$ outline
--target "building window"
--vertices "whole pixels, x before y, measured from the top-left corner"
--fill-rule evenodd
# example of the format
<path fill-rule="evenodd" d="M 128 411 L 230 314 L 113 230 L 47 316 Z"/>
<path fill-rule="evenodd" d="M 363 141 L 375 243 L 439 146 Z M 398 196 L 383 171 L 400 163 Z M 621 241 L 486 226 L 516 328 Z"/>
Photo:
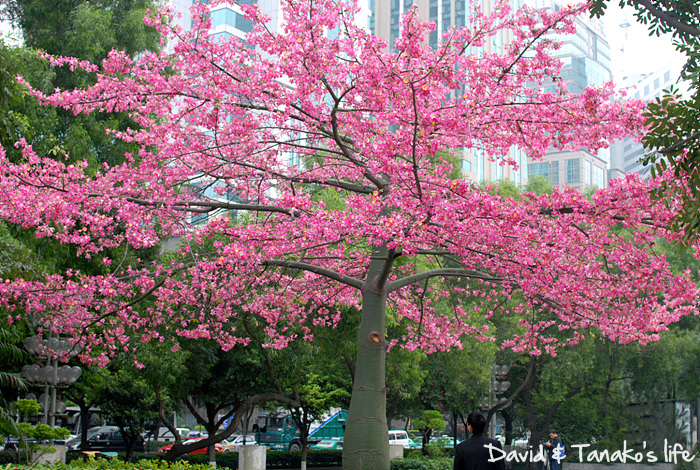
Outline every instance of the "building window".
<path fill-rule="evenodd" d="M 570 159 L 566 160 L 566 184 L 573 184 L 581 182 L 580 167 L 580 158 L 575 159 Z"/>
<path fill-rule="evenodd" d="M 584 183 L 587 185 L 591 185 L 592 179 L 592 165 L 590 161 L 584 161 Z"/>
<path fill-rule="evenodd" d="M 232 26 L 242 31 L 247 33 L 252 31 L 252 23 L 250 19 L 246 18 L 239 13 L 228 8 L 221 9 L 211 12 L 211 26 L 214 27 L 224 25 Z"/>
<path fill-rule="evenodd" d="M 605 179 L 604 177 L 605 173 L 605 169 L 597 166 L 593 166 L 593 184 L 600 189 L 605 188 Z"/>
<path fill-rule="evenodd" d="M 649 85 L 645 85 L 644 90 L 644 95 L 647 96 L 649 95 L 650 89 Z"/>
<path fill-rule="evenodd" d="M 657 77 L 654 81 L 654 88 L 657 89 L 659 88 L 660 84 L 660 79 L 658 78 Z"/>
<path fill-rule="evenodd" d="M 389 46 L 392 50 L 394 48 L 395 40 L 399 37 L 400 7 L 400 0 L 391 0 L 391 5 L 390 12 L 391 10 L 390 29 L 390 37 Z"/>
<path fill-rule="evenodd" d="M 670 77 L 670 71 L 666 71 L 663 77 L 664 83 L 666 83 L 670 82 L 671 78 Z"/>
<path fill-rule="evenodd" d="M 533 163 L 527 165 L 528 173 L 528 177 L 542 176 L 548 179 L 550 183 L 554 186 L 559 186 L 559 161 L 548 163 L 549 162 Z"/>
<path fill-rule="evenodd" d="M 467 171 L 471 171 L 472 166 L 471 161 L 465 159 L 461 159 L 461 166 L 462 170 Z"/>

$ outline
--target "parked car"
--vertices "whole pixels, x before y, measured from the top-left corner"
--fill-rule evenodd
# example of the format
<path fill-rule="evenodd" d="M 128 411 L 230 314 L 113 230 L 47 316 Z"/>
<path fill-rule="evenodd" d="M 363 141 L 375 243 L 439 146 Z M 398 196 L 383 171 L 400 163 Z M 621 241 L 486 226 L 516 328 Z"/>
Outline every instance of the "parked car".
<path fill-rule="evenodd" d="M 166 427 L 163 426 L 158 428 L 157 434 L 152 431 L 147 432 L 143 435 L 146 440 L 152 439 L 161 442 L 174 442 L 175 438 L 172 432 Z M 189 428 L 176 428 L 181 438 L 187 437 L 190 432 Z"/>
<path fill-rule="evenodd" d="M 83 451 L 114 452 L 126 452 L 127 448 L 126 443 L 118 427 L 114 426 L 91 428 L 88 432 L 88 438 L 84 447 Z M 66 444 L 69 450 L 79 450 L 81 442 L 79 438 L 69 440 Z M 145 442 L 142 436 L 138 436 L 134 451 L 137 452 L 145 452 Z"/>
<path fill-rule="evenodd" d="M 224 453 L 231 452 L 239 452 L 240 447 L 244 445 L 244 435 L 233 435 L 228 439 L 224 439 L 221 443 Z M 245 445 L 256 445 L 257 443 L 254 435 L 245 435 Z"/>
<path fill-rule="evenodd" d="M 401 445 L 406 449 L 411 449 L 420 448 L 421 444 L 417 443 L 411 439 L 406 431 L 402 430 L 389 430 L 389 444 L 397 444 Z"/>
<path fill-rule="evenodd" d="M 97 433 L 100 432 L 104 432 L 114 430 L 118 430 L 117 426 L 95 426 L 97 427 L 92 427 L 87 430 L 87 439 L 89 439 Z M 69 439 L 66 443 L 68 450 L 77 450 L 79 447 L 81 439 L 81 435 L 77 435 L 75 438 Z"/>
<path fill-rule="evenodd" d="M 322 440 L 315 444 L 310 446 L 311 450 L 343 450 L 343 440 L 339 438 L 330 439 Z"/>
<path fill-rule="evenodd" d="M 19 437 L 11 436 L 7 437 L 7 441 L 2 445 L 2 450 L 13 451 L 17 452 L 21 446 Z M 25 444 L 35 445 L 38 440 L 31 438 L 29 439 L 25 439 Z"/>
<path fill-rule="evenodd" d="M 205 439 L 205 437 L 201 437 L 197 438 L 188 438 L 183 441 L 183 445 L 191 445 L 196 442 Z M 202 454 L 207 454 L 207 447 L 196 449 L 188 453 L 189 455 Z M 163 453 L 169 451 L 173 447 L 173 443 L 160 448 L 158 452 Z M 219 442 L 214 445 L 216 453 L 223 453 L 223 447 Z"/>

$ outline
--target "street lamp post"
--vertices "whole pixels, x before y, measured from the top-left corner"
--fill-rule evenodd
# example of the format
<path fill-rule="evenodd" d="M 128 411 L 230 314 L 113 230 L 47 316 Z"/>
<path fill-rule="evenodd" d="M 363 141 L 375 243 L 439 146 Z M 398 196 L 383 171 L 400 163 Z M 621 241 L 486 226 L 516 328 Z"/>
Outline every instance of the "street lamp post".
<path fill-rule="evenodd" d="M 489 410 L 495 406 L 504 399 L 497 400 L 497 395 L 502 394 L 508 390 L 511 384 L 509 381 L 505 381 L 506 376 L 512 366 L 506 365 L 501 365 L 493 364 L 489 386 L 489 396 L 481 399 L 479 404 L 484 408 L 489 409 Z M 495 438 L 496 424 L 496 416 L 494 413 L 489 422 L 489 437 Z"/>
<path fill-rule="evenodd" d="M 59 358 L 69 359 L 80 352 L 78 345 L 72 345 L 67 341 L 52 337 L 40 341 L 37 336 L 32 336 L 25 339 L 24 346 L 31 355 L 46 360 L 46 365 L 42 366 L 37 364 L 31 365 L 25 365 L 22 369 L 22 373 L 27 380 L 33 384 L 45 386 L 45 399 L 42 405 L 44 409 L 44 423 L 55 427 L 56 407 L 56 398 L 57 388 L 65 388 L 76 382 L 82 373 L 82 369 L 77 366 L 64 365 L 59 367 Z"/>

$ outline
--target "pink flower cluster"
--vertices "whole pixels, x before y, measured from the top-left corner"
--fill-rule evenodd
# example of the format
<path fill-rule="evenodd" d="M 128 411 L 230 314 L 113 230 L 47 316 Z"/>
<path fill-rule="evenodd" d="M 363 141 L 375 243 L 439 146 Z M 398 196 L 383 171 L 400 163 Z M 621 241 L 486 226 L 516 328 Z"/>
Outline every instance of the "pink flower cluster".
<path fill-rule="evenodd" d="M 571 32 L 578 7 L 557 12 L 511 11 L 503 1 L 488 15 L 475 10 L 470 27 L 448 30 L 435 50 L 426 45 L 432 25 L 419 20 L 416 10 L 408 10 L 393 49 L 355 24 L 355 3 L 330 0 L 283 0 L 283 26 L 275 33 L 256 5 L 243 8 L 255 25 L 246 41 L 222 41 L 208 35 L 209 19 L 196 23 L 191 31 L 171 30 L 155 17 L 147 20 L 178 43 L 169 53 L 146 53 L 135 60 L 115 51 L 103 62 L 96 86 L 46 95 L 30 89 L 43 103 L 80 113 L 128 111 L 141 128 L 113 133 L 114 138 L 139 143 L 141 150 L 117 166 L 100 168 L 94 176 L 83 165 L 70 165 L 38 155 L 23 141 L 24 162 L 13 164 L 0 152 L 0 218 L 77 247 L 81 256 L 101 256 L 114 273 L 97 277 L 72 271 L 37 281 L 6 279 L 0 285 L 0 304 L 19 315 L 41 316 L 54 329 L 86 344 L 85 354 L 102 361 L 116 350 L 134 351 L 138 343 L 173 336 L 217 339 L 225 349 L 249 342 L 242 318 L 264 328 L 269 346 L 282 348 L 295 338 L 311 339 L 315 326 L 335 327 L 349 307 L 363 309 L 363 294 L 371 290 L 388 296 L 387 314 L 406 325 L 406 334 L 389 342 L 430 351 L 458 347 L 465 334 L 496 341 L 489 324 L 494 315 L 512 315 L 517 331 L 502 346 L 537 355 L 580 340 L 591 328 L 617 341 L 649 341 L 684 314 L 696 313 L 697 289 L 688 274 L 674 275 L 653 246 L 658 238 L 676 239 L 667 228 L 675 215 L 676 203 L 658 204 L 649 197 L 659 183 L 630 176 L 587 199 L 575 190 L 563 189 L 550 196 L 525 195 L 522 201 L 498 196 L 466 181 L 449 179 L 453 167 L 440 151 L 472 148 L 507 165 L 512 146 L 538 159 L 551 147 L 598 149 L 642 129 L 643 102 L 617 100 L 611 84 L 572 96 L 556 79 L 561 64 L 548 53 L 557 46 L 550 34 Z M 104 255 L 104 249 L 124 245 L 146 247 L 181 236 L 180 249 L 154 263 L 126 269 Z M 506 30 L 512 39 L 502 53 L 485 52 L 489 38 Z M 66 58 L 52 58 L 52 63 L 94 71 L 94 66 Z M 383 262 L 381 282 L 367 281 L 370 264 Z M 191 227 L 189 216 L 206 212 L 209 223 Z M 533 83 L 558 83 L 555 93 L 532 87 Z M 196 7 L 194 18 L 204 18 L 212 3 Z"/>

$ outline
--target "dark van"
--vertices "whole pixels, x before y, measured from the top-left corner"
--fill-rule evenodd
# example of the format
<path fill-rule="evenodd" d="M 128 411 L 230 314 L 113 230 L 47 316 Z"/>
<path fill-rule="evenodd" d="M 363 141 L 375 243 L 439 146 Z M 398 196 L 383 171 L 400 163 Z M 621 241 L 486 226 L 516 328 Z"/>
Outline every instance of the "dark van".
<path fill-rule="evenodd" d="M 102 427 L 88 437 L 85 448 L 86 451 L 111 452 L 127 452 L 126 444 L 118 427 L 112 426 L 106 427 Z M 145 452 L 145 442 L 142 436 L 139 435 L 133 452 Z M 77 442 L 68 442 L 69 450 L 78 450 L 80 447 L 80 440 L 78 437 Z"/>

